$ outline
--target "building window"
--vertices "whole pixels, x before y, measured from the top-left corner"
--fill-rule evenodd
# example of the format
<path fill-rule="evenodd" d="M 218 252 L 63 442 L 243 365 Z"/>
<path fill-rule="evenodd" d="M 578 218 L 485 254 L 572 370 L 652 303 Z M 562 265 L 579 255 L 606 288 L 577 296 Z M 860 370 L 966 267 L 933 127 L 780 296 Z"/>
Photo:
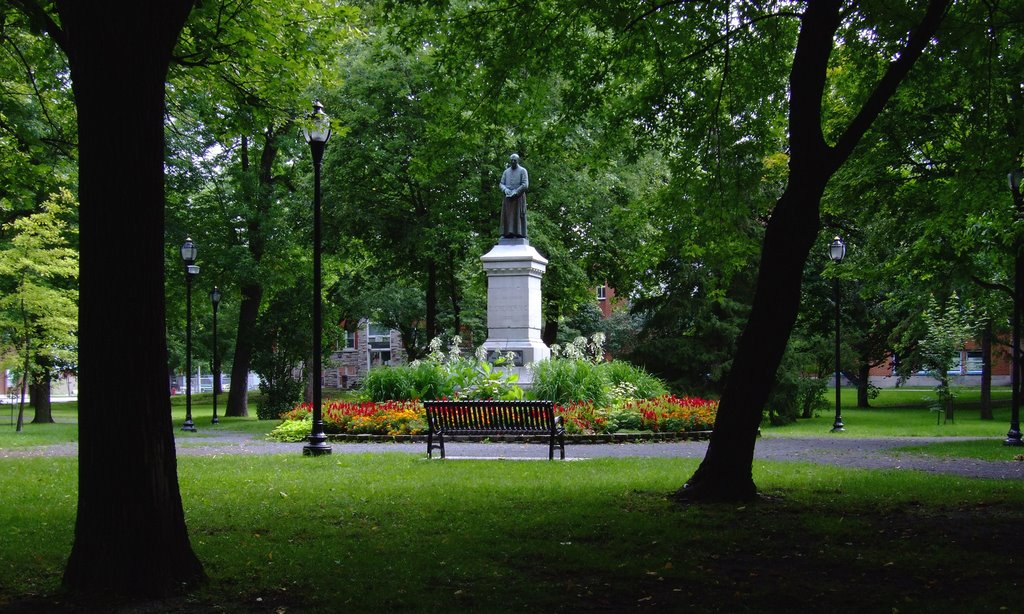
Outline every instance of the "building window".
<path fill-rule="evenodd" d="M 344 345 L 344 349 L 355 349 L 358 347 L 357 340 L 357 336 L 356 331 L 346 331 Z"/>
<path fill-rule="evenodd" d="M 391 330 L 385 327 L 370 323 L 368 329 L 368 342 L 371 350 L 390 350 L 391 346 Z"/>
<path fill-rule="evenodd" d="M 962 373 L 964 353 L 962 352 L 956 355 L 955 361 L 952 365 L 947 372 L 950 375 L 961 375 Z"/>
<path fill-rule="evenodd" d="M 966 373 L 969 375 L 978 375 L 982 374 L 983 366 L 983 352 L 979 350 L 978 351 L 972 350 L 966 352 Z"/>
<path fill-rule="evenodd" d="M 606 292 L 606 285 L 602 285 L 597 287 L 597 298 L 599 301 L 603 301 L 607 299 Z"/>

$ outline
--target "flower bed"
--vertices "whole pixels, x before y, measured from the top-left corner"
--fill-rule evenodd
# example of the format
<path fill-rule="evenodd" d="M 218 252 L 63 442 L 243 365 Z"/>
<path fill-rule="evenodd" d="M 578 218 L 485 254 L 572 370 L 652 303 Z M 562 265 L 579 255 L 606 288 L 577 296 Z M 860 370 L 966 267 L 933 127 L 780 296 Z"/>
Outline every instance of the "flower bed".
<path fill-rule="evenodd" d="M 626 399 L 608 408 L 597 408 L 590 401 L 555 406 L 555 413 L 562 416 L 568 434 L 607 434 L 619 431 L 639 431 L 672 433 L 711 430 L 719 402 L 691 397 L 679 397 L 667 395 L 650 399 Z M 425 410 L 419 401 L 360 402 L 356 403 L 335 401 L 324 405 L 322 412 L 325 434 L 415 435 L 425 433 L 427 428 Z M 303 403 L 281 416 L 283 422 L 267 436 L 279 441 L 300 441 L 309 434 L 312 417 L 312 404 Z"/>
<path fill-rule="evenodd" d="M 627 399 L 610 408 L 598 408 L 589 402 L 572 403 L 566 406 L 556 406 L 556 414 L 563 416 L 567 432 L 573 434 L 593 434 L 612 433 L 622 430 L 662 432 L 686 432 L 712 430 L 719 402 L 693 397 L 677 397 L 672 394 L 649 399 Z"/>

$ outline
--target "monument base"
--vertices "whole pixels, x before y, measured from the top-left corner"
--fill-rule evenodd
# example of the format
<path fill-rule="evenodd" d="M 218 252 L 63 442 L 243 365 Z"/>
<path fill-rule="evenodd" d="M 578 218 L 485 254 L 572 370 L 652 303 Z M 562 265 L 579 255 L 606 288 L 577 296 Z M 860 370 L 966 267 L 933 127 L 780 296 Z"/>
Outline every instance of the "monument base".
<path fill-rule="evenodd" d="M 501 238 L 495 247 L 481 258 L 488 280 L 488 337 L 483 346 L 490 360 L 496 359 L 498 354 L 513 353 L 514 364 L 503 369 L 519 373 L 519 384 L 528 388 L 532 380 L 532 372 L 525 367 L 536 362 L 550 358 L 550 350 L 541 338 L 541 281 L 548 261 L 533 248 L 525 238 Z"/>

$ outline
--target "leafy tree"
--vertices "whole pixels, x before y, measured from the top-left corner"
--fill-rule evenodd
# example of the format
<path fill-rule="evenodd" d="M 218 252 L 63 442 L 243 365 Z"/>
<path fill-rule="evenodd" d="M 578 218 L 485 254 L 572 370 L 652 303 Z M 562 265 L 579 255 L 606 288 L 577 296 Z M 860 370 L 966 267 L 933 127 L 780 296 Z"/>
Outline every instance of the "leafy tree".
<path fill-rule="evenodd" d="M 239 292 L 235 343 L 231 360 L 231 385 L 225 415 L 248 416 L 247 383 L 253 352 L 272 350 L 256 347 L 259 318 L 279 288 L 291 287 L 297 262 L 287 259 L 298 253 L 293 246 L 310 244 L 304 238 L 310 226 L 306 207 L 310 199 L 292 197 L 308 167 L 295 162 L 307 156 L 295 121 L 307 113 L 307 105 L 295 106 L 316 96 L 310 84 L 334 85 L 338 79 L 338 52 L 343 41 L 352 36 L 357 10 L 350 5 L 317 2 L 283 3 L 261 0 L 201 2 L 190 18 L 175 49 L 169 107 L 175 171 L 171 178 L 182 198 L 172 204 L 168 221 L 174 243 L 188 234 L 207 247 L 208 275 L 226 292 Z"/>
<path fill-rule="evenodd" d="M 4 285 L 13 285 L 17 289 L 0 297 L 0 329 L 13 331 L 10 341 L 17 350 L 12 356 L 22 368 L 22 377 L 34 387 L 35 422 L 53 422 L 49 401 L 49 382 L 57 372 L 74 370 L 76 363 L 77 295 L 78 255 L 73 246 L 77 232 L 75 224 L 76 204 L 72 193 L 62 189 L 45 202 L 41 212 L 19 218 L 3 226 L 3 232 L 11 235 L 10 243 L 0 246 L 0 278 L 4 279 Z M 18 430 L 21 430 L 22 414 L 19 410 Z"/>
<path fill-rule="evenodd" d="M 947 420 L 954 420 L 953 394 L 949 382 L 949 371 L 957 362 L 965 341 L 976 333 L 972 315 L 955 296 L 949 298 L 944 306 L 939 304 L 931 297 L 927 310 L 922 315 L 923 322 L 926 327 L 926 332 L 920 341 L 917 350 L 920 357 L 920 364 L 937 380 L 936 393 Z"/>

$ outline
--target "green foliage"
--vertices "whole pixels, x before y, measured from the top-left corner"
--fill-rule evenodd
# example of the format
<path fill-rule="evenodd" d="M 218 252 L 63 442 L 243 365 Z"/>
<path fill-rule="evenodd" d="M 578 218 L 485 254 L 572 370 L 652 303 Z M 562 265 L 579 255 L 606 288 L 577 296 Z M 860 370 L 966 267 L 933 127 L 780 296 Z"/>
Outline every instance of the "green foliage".
<path fill-rule="evenodd" d="M 613 388 L 618 387 L 625 383 L 630 385 L 632 391 L 631 398 L 644 399 L 666 395 L 668 391 L 664 383 L 658 378 L 652 375 L 645 370 L 628 362 L 615 360 L 601 365 L 601 369 L 604 373 L 609 385 Z"/>
<path fill-rule="evenodd" d="M 408 400 L 416 398 L 417 390 L 414 371 L 419 375 L 425 375 L 422 370 L 417 367 L 401 365 L 371 369 L 363 380 L 362 387 L 363 394 L 369 399 L 377 402 L 391 400 Z"/>
<path fill-rule="evenodd" d="M 452 398 L 513 400 L 522 398 L 523 392 L 517 384 L 520 375 L 513 370 L 504 368 L 513 364 L 512 356 L 500 356 L 490 362 L 481 348 L 473 357 L 464 357 L 459 346 L 460 341 L 457 336 L 452 342 L 447 353 L 441 351 L 442 340 L 436 337 L 430 344 L 431 353 L 426 359 L 405 365 L 381 368 L 371 370 L 364 382 L 364 393 L 370 400 L 375 401 Z"/>
<path fill-rule="evenodd" d="M 586 360 L 554 358 L 534 364 L 533 383 L 529 396 L 538 399 L 550 400 L 562 405 L 567 405 L 574 402 L 589 401 L 600 407 L 609 405 L 611 400 L 608 380 L 601 365 Z"/>
<path fill-rule="evenodd" d="M 78 296 L 77 203 L 70 191 L 63 189 L 50 195 L 39 212 L 20 217 L 4 225 L 1 230 L 10 240 L 0 244 L 0 286 L 10 290 L 0 295 L 0 345 L 3 349 L 0 364 L 16 368 L 21 372 L 27 359 L 32 381 L 47 381 L 55 370 L 74 370 L 77 362 Z"/>
<path fill-rule="evenodd" d="M 297 420 L 284 420 L 266 436 L 268 440 L 282 442 L 300 442 L 304 440 L 310 435 L 312 428 L 312 419 L 311 414 L 307 414 L 305 419 Z"/>

